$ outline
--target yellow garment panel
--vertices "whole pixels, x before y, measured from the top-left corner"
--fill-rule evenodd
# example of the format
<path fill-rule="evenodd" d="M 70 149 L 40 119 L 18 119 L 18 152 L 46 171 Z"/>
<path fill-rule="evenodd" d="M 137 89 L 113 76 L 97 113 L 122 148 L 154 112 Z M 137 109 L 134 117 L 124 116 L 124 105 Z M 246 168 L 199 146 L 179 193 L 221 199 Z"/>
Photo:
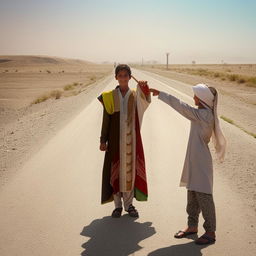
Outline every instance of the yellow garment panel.
<path fill-rule="evenodd" d="M 108 114 L 113 114 L 114 112 L 114 102 L 113 91 L 109 91 L 107 92 L 103 92 L 102 95 L 104 105 L 106 110 Z"/>
<path fill-rule="evenodd" d="M 113 114 L 115 111 L 114 95 L 114 91 L 112 89 L 111 91 L 103 92 L 102 95 L 104 105 L 106 110 L 108 114 Z M 132 89 L 133 92 L 136 92 L 136 89 Z"/>

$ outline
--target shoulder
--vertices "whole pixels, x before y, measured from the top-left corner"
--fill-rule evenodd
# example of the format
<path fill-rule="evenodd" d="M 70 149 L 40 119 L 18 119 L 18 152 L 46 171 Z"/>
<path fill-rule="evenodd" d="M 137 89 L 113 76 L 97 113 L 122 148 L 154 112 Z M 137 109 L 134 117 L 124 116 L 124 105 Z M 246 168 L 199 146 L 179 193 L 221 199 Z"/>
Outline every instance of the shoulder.
<path fill-rule="evenodd" d="M 100 94 L 97 98 L 99 101 L 103 103 L 103 97 L 111 97 L 113 94 L 119 92 L 117 90 L 119 89 L 116 88 L 114 89 L 109 91 L 105 91 Z"/>
<path fill-rule="evenodd" d="M 102 104 L 103 102 L 103 97 L 101 93 L 97 98 Z"/>
<path fill-rule="evenodd" d="M 203 108 L 199 109 L 196 109 L 198 113 L 202 120 L 206 122 L 210 122 L 214 119 L 213 112 L 211 109 Z"/>

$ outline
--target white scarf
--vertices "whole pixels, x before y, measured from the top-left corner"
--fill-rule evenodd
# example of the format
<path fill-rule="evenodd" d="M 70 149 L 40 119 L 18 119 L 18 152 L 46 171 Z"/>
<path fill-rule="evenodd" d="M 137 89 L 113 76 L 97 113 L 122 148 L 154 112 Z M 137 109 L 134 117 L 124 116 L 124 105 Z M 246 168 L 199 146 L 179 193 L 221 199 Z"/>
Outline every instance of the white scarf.
<path fill-rule="evenodd" d="M 224 135 L 221 129 L 219 120 L 217 112 L 218 98 L 218 93 L 216 89 L 216 95 L 214 96 L 210 89 L 209 89 L 207 85 L 203 84 L 198 84 L 192 87 L 195 95 L 199 98 L 201 104 L 207 108 L 212 110 L 214 115 L 214 127 L 213 134 L 212 138 L 216 153 L 218 157 L 218 158 L 221 162 L 224 160 L 226 151 L 226 140 Z"/>

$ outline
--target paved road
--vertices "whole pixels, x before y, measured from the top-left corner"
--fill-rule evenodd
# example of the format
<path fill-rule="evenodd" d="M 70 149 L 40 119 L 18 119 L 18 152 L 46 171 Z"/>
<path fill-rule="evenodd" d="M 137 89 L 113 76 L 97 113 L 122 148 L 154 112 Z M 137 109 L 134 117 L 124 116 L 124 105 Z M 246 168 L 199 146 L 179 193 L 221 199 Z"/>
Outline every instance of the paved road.
<path fill-rule="evenodd" d="M 186 189 L 178 187 L 186 148 L 190 123 L 168 106 L 156 98 L 152 98 L 152 103 L 145 114 L 142 129 L 142 133 L 145 151 L 149 188 L 149 202 L 134 202 L 140 213 L 140 218 L 135 220 L 125 215 L 119 219 L 113 219 L 109 217 L 113 208 L 113 204 L 100 205 L 101 172 L 104 154 L 98 150 L 102 111 L 102 107 L 96 98 L 96 93 L 91 103 L 70 122 L 35 155 L 24 166 L 10 183 L 3 188 L 0 195 L 0 256 L 7 256 L 73 256 L 78 255 L 103 256 L 148 255 L 157 256 L 162 255 L 181 256 L 185 255 L 230 256 L 256 255 L 254 238 L 256 229 L 247 229 L 246 218 L 246 211 L 227 185 L 216 171 L 215 180 L 215 199 L 217 211 L 217 244 L 206 247 L 195 246 L 192 239 L 177 240 L 172 237 L 174 233 L 186 225 Z M 185 101 L 192 104 L 190 89 L 188 85 L 179 82 L 167 80 L 146 72 L 134 70 L 134 75 L 139 79 L 148 80 L 150 86 L 166 91 L 180 97 Z M 117 83 L 114 79 L 101 91 L 114 88 Z M 135 88 L 135 81 L 130 81 L 130 87 Z M 204 231 L 200 228 L 200 235 Z"/>

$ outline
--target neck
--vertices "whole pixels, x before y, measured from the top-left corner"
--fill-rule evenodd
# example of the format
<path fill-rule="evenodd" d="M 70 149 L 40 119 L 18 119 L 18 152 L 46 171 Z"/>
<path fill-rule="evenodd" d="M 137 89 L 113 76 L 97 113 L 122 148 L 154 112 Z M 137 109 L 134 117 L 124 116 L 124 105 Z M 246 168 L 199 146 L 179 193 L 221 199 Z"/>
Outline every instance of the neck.
<path fill-rule="evenodd" d="M 122 87 L 120 85 L 119 89 L 120 87 L 121 92 L 125 92 L 130 88 L 128 86 Z"/>

